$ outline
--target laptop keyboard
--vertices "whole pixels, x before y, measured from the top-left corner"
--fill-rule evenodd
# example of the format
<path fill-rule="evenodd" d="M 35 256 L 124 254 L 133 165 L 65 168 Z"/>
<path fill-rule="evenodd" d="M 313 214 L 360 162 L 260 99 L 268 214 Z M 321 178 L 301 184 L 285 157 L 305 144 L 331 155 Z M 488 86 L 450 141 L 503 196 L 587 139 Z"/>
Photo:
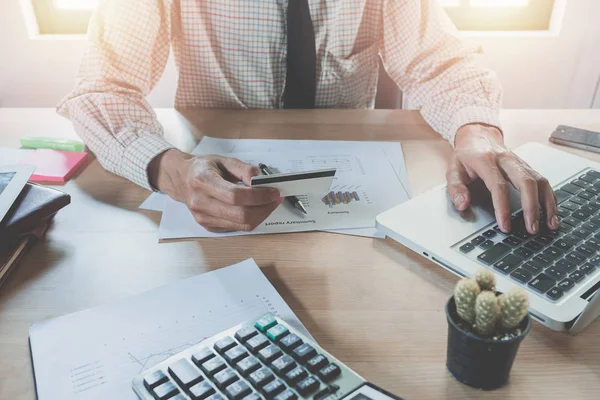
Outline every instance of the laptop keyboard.
<path fill-rule="evenodd" d="M 526 229 L 522 211 L 513 215 L 511 233 L 503 234 L 497 225 L 490 229 L 485 229 L 456 245 L 458 251 L 501 274 L 508 275 L 515 281 L 532 291 L 552 301 L 557 301 L 576 287 L 592 279 L 600 266 L 600 172 L 593 170 L 587 170 L 582 175 L 561 186 L 555 191 L 561 227 L 558 231 L 549 231 L 544 223 L 540 223 L 540 234 L 530 235 Z M 540 221 L 545 221 L 545 215 L 541 214 Z"/>

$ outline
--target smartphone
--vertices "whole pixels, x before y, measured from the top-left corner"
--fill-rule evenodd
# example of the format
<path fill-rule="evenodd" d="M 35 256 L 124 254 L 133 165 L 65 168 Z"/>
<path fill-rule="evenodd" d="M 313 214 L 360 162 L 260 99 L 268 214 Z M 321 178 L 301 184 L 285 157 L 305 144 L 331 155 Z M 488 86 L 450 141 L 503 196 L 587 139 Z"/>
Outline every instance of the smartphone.
<path fill-rule="evenodd" d="M 559 125 L 549 138 L 550 142 L 560 145 L 586 150 L 598 153 L 600 153 L 600 133 L 598 132 L 590 131 L 563 125 Z"/>

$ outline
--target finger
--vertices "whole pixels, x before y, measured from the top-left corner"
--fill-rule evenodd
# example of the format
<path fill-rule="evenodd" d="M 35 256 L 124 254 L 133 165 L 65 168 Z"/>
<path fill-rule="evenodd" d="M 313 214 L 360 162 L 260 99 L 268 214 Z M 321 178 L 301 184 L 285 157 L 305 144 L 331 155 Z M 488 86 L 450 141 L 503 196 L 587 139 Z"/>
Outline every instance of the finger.
<path fill-rule="evenodd" d="M 521 193 L 521 202 L 527 231 L 531 234 L 537 234 L 539 231 L 539 212 L 540 208 L 539 193 L 537 181 L 534 176 L 530 173 L 531 169 L 521 162 L 519 158 L 512 153 L 508 153 L 507 155 L 499 158 L 498 163 L 502 170 L 516 189 Z"/>
<path fill-rule="evenodd" d="M 472 163 L 471 167 L 476 174 L 481 178 L 488 189 L 491 193 L 496 219 L 501 230 L 505 233 L 509 233 L 511 228 L 511 221 L 509 184 L 501 173 L 497 164 L 496 157 L 487 157 L 478 158 Z"/>
<path fill-rule="evenodd" d="M 447 172 L 448 193 L 455 207 L 459 211 L 464 211 L 469 207 L 471 199 L 469 190 L 467 186 L 471 180 L 462 164 L 456 159 L 451 162 Z"/>
<path fill-rule="evenodd" d="M 198 178 L 198 189 L 205 192 L 212 197 L 222 202 L 230 205 L 249 206 L 256 206 L 268 204 L 273 202 L 280 201 L 281 198 L 278 190 L 270 188 L 250 188 L 237 185 L 226 180 L 216 170 L 205 170 Z"/>
<path fill-rule="evenodd" d="M 246 163 L 234 158 L 220 157 L 219 160 L 220 164 L 224 167 L 227 172 L 237 179 L 237 181 L 242 181 L 246 186 L 250 186 L 252 177 L 260 175 L 260 170 L 256 166 Z"/>
<path fill-rule="evenodd" d="M 196 221 L 204 227 L 212 232 L 225 231 L 243 231 L 248 232 L 253 230 L 261 224 L 277 207 L 279 203 L 273 203 L 268 205 L 244 208 L 240 207 L 229 206 L 212 199 L 212 201 L 205 200 L 196 208 L 192 207 L 191 209 Z"/>
<path fill-rule="evenodd" d="M 215 200 L 207 205 L 209 207 L 202 207 L 202 211 L 212 216 L 242 225 L 246 225 L 251 227 L 251 230 L 260 225 L 281 203 L 282 199 L 278 200 L 278 201 L 263 205 L 257 206 L 232 206 Z"/>
<path fill-rule="evenodd" d="M 531 173 L 538 182 L 538 189 L 540 201 L 546 215 L 546 223 L 549 229 L 556 230 L 560 228 L 559 218 L 558 217 L 557 202 L 555 194 L 548 180 L 532 169 Z"/>

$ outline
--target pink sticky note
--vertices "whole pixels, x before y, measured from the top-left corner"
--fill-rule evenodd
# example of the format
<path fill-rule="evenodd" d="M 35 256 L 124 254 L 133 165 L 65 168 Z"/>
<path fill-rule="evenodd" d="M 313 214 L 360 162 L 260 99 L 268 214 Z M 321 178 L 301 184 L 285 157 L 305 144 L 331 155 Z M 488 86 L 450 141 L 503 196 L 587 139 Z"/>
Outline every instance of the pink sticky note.
<path fill-rule="evenodd" d="M 84 152 L 69 152 L 46 149 L 37 149 L 25 159 L 21 161 L 21 164 L 26 164 L 35 165 L 36 169 L 29 181 L 36 182 L 46 182 L 63 183 L 67 181 L 74 173 L 87 159 L 88 153 Z"/>

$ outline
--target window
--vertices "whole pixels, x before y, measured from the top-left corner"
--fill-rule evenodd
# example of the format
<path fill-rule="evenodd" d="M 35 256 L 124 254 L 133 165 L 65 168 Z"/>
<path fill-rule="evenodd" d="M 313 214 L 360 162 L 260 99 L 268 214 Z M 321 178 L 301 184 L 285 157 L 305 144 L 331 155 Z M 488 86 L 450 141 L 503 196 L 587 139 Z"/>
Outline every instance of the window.
<path fill-rule="evenodd" d="M 49 35 L 80 35 L 85 34 L 93 11 L 100 0 L 21 0 L 30 31 L 30 36 Z"/>
<path fill-rule="evenodd" d="M 556 5 L 560 0 L 439 0 L 458 29 L 464 31 L 547 31 L 551 29 L 553 12 Z"/>

